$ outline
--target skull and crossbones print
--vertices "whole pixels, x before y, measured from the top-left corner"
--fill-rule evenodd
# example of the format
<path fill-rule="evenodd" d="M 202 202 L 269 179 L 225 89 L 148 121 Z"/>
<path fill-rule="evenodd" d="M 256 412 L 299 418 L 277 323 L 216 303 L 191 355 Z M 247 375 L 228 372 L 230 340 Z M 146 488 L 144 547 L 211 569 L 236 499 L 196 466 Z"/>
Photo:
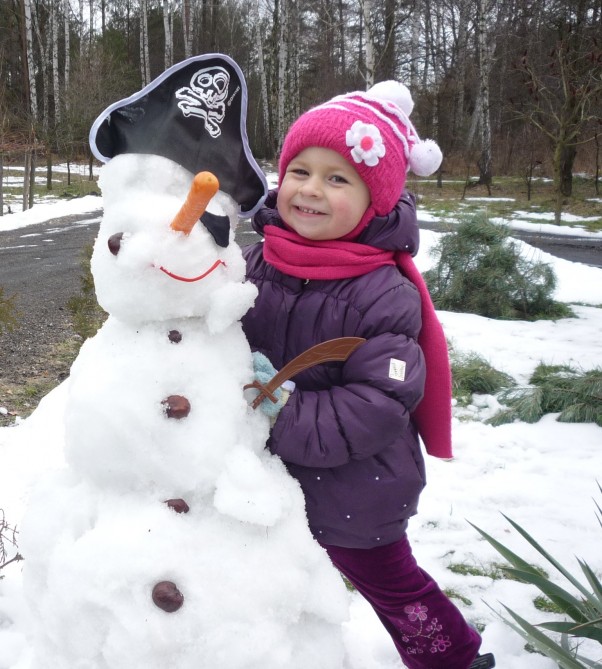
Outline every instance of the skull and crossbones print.
<path fill-rule="evenodd" d="M 228 94 L 230 75 L 224 68 L 216 66 L 199 69 L 192 77 L 189 86 L 183 87 L 176 91 L 176 97 L 180 100 L 178 106 L 186 117 L 191 116 L 197 116 L 204 120 L 206 129 L 212 138 L 221 136 L 221 130 L 220 126 L 225 117 L 225 101 Z"/>

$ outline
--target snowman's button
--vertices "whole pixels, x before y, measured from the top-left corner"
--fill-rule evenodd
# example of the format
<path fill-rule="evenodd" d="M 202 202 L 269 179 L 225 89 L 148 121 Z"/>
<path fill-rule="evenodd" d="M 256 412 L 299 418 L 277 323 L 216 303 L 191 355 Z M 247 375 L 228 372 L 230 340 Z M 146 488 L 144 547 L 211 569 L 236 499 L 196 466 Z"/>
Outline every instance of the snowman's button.
<path fill-rule="evenodd" d="M 176 330 L 171 330 L 168 334 L 169 341 L 176 344 L 181 342 L 182 340 L 182 334 L 180 331 Z"/>
<path fill-rule="evenodd" d="M 108 240 L 108 247 L 111 253 L 116 256 L 119 253 L 122 239 L 125 233 L 121 232 L 120 233 L 116 233 L 110 236 Z"/>
<path fill-rule="evenodd" d="M 187 398 L 179 395 L 170 395 L 160 403 L 165 407 L 165 412 L 168 418 L 181 419 L 187 417 L 191 409 L 191 405 Z"/>
<path fill-rule="evenodd" d="M 180 498 L 165 500 L 166 505 L 178 514 L 183 513 L 188 513 L 190 509 L 186 501 Z"/>
<path fill-rule="evenodd" d="M 177 587 L 176 584 L 170 581 L 163 581 L 158 583 L 153 587 L 152 598 L 156 606 L 164 611 L 169 613 L 177 611 L 183 605 L 184 597 Z"/>

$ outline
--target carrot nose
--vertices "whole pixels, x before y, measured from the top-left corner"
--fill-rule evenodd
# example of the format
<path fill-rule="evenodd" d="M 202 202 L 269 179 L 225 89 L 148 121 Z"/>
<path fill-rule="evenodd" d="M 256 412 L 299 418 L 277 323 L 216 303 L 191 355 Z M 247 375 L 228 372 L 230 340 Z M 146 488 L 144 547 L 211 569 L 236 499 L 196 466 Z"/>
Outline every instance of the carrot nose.
<path fill-rule="evenodd" d="M 195 176 L 188 194 L 184 203 L 174 218 L 170 227 L 174 230 L 189 234 L 192 229 L 204 212 L 209 202 L 219 189 L 219 181 L 212 173 L 204 171 L 199 173 Z"/>

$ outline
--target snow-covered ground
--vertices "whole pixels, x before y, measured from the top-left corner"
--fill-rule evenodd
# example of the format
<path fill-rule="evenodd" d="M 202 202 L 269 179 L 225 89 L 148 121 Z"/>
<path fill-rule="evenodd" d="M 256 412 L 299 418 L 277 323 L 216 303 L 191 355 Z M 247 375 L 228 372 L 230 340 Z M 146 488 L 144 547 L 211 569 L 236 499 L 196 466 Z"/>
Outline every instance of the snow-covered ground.
<path fill-rule="evenodd" d="M 597 480 L 602 481 L 602 428 L 595 425 L 557 423 L 553 414 L 532 425 L 519 422 L 494 428 L 482 422 L 496 404 L 491 397 L 479 397 L 471 410 L 474 420 L 466 420 L 467 411 L 458 412 L 454 424 L 455 458 L 450 463 L 428 458 L 428 484 L 417 515 L 411 523 L 409 532 L 419 563 L 445 587 L 463 598 L 458 602 L 471 622 L 485 626 L 483 650 L 494 652 L 500 669 L 555 669 L 556 664 L 544 657 L 527 653 L 522 639 L 495 616 L 503 602 L 533 623 L 551 618 L 533 607 L 536 589 L 516 582 L 482 575 L 462 575 L 450 570 L 450 566 L 462 564 L 484 572 L 501 558 L 467 522 L 471 521 L 549 572 L 548 565 L 511 530 L 502 513 L 521 524 L 573 573 L 580 573 L 576 557 L 584 558 L 597 573 L 602 575 L 602 554 L 593 498 L 599 499 Z M 458 350 L 479 352 L 497 368 L 524 382 L 539 362 L 571 364 L 584 369 L 602 366 L 602 270 L 558 259 L 525 245 L 529 254 L 552 264 L 558 275 L 557 299 L 582 305 L 573 307 L 577 317 L 555 322 L 500 322 L 477 316 L 446 312 L 439 312 L 446 334 Z M 66 403 L 68 379 L 43 400 L 32 416 L 13 427 L 0 428 L 0 506 L 11 526 L 20 524 L 30 489 L 39 476 L 62 462 L 62 417 Z M 356 595 L 350 595 L 351 617 L 344 627 L 349 669 L 391 669 L 401 666 L 393 646 L 369 607 Z M 19 669 L 26 666 L 28 615 L 22 594 L 20 562 L 3 569 L 0 584 L 0 669 Z M 53 217 L 99 209 L 101 201 L 97 196 L 46 205 L 37 205 L 31 211 L 0 218 L 0 230 L 19 228 Z M 417 263 L 421 271 L 430 267 L 429 251 L 439 235 L 425 230 Z M 521 225 L 520 216 L 505 223 Z M 568 227 L 552 231 L 569 234 Z M 572 234 L 587 234 L 576 227 Z M 10 545 L 8 558 L 15 554 Z"/>

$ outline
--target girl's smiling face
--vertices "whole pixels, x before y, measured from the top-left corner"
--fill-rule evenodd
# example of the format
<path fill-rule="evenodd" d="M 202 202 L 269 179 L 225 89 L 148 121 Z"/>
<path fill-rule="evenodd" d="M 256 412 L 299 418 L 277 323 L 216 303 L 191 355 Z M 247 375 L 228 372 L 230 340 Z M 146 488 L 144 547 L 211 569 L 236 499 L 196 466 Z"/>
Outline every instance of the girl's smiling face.
<path fill-rule="evenodd" d="M 344 236 L 350 232 L 358 225 L 370 203 L 370 194 L 368 188 L 352 165 L 338 153 L 330 149 L 319 147 L 307 147 L 289 162 L 278 193 L 277 208 L 282 219 L 300 236 L 313 240 L 333 240 Z"/>

